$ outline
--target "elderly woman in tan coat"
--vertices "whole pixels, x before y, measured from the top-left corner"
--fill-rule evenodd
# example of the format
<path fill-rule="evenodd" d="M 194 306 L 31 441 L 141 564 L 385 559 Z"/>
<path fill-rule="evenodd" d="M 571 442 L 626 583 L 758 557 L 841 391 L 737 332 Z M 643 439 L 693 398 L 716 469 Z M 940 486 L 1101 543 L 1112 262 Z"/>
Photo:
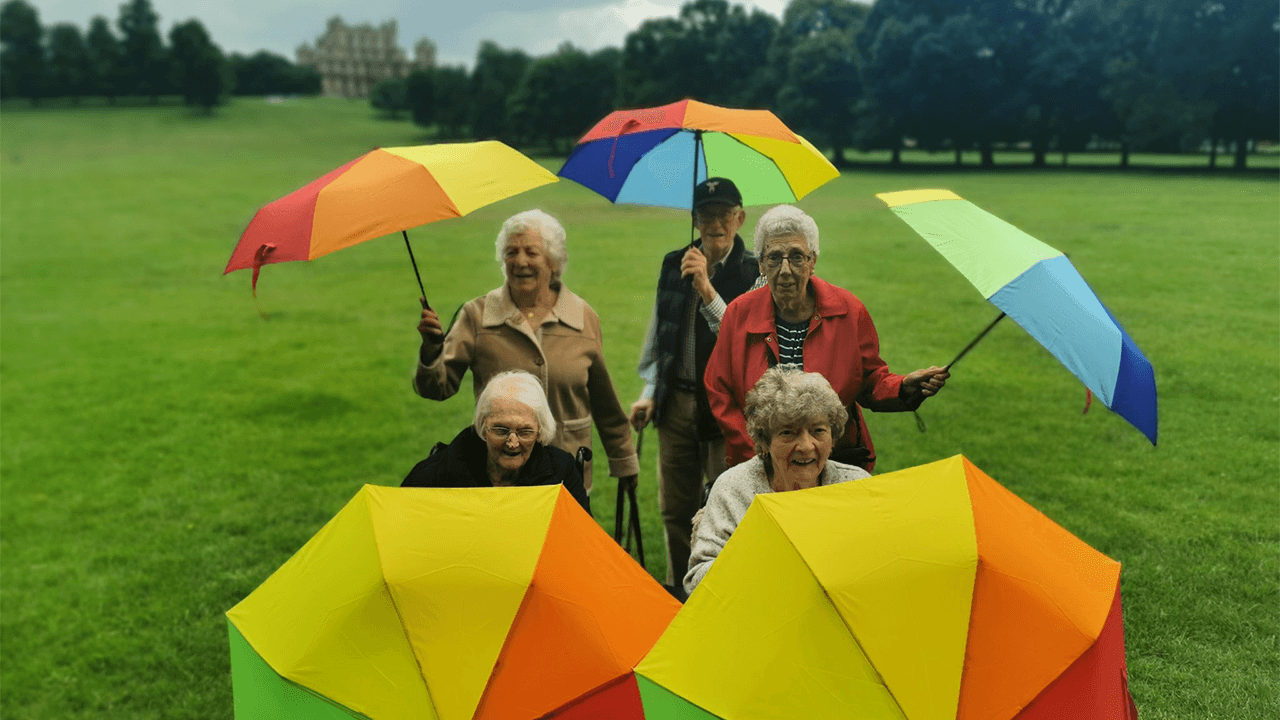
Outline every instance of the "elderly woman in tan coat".
<path fill-rule="evenodd" d="M 497 237 L 496 252 L 506 280 L 505 284 L 467 303 L 446 336 L 436 312 L 424 307 L 418 329 L 423 339 L 413 385 L 419 396 L 442 401 L 456 393 L 464 374 L 470 369 L 477 399 L 490 379 L 503 371 L 523 370 L 540 379 L 558 428 L 552 445 L 570 453 L 591 445 L 591 427 L 596 425 L 607 455 L 610 475 L 633 480 L 638 473 L 638 462 L 631 439 L 627 416 L 619 402 L 604 361 L 600 321 L 593 308 L 563 285 L 560 279 L 566 265 L 565 232 L 560 223 L 542 210 L 529 210 L 507 219 Z M 583 470 L 586 491 L 591 489 L 591 462 Z"/>

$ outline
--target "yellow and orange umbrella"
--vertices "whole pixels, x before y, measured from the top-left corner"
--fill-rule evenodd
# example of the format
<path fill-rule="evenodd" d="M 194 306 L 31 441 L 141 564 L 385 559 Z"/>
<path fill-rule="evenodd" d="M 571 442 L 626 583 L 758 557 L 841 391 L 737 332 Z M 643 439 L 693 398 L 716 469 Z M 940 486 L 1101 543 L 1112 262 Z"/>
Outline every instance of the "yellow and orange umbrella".
<path fill-rule="evenodd" d="M 260 209 L 243 233 L 223 273 L 252 267 L 254 292 L 260 267 L 265 264 L 297 260 L 310 260 L 363 241 L 400 231 L 408 245 L 406 229 L 448 218 L 459 217 L 491 203 L 560 179 L 517 151 L 497 141 L 375 149 Z"/>
<path fill-rule="evenodd" d="M 596 524 L 561 486 L 447 489 L 393 488 L 366 485 L 328 524 L 256 590 L 228 612 L 237 720 L 268 718 L 499 720 L 541 717 L 595 689 L 621 682 L 669 624 L 680 605 Z"/>
<path fill-rule="evenodd" d="M 964 457 L 955 458 L 855 482 L 806 491 L 758 496 L 713 566 L 655 646 L 636 667 L 633 681 L 645 718 L 723 719 L 860 718 L 867 720 L 1048 720 L 1052 718 L 1137 719 L 1127 685 L 1118 563 L 1097 552 L 992 480 Z"/>

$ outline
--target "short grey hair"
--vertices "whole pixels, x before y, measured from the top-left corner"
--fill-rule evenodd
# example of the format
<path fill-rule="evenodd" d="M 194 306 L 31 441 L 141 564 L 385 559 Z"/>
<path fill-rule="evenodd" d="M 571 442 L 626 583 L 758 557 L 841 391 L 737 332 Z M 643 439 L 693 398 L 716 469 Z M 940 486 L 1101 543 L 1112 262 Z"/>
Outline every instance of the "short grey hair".
<path fill-rule="evenodd" d="M 744 409 L 747 431 L 755 445 L 757 455 L 765 456 L 774 434 L 782 428 L 805 423 L 814 415 L 823 415 L 827 418 L 834 439 L 843 433 L 848 417 L 848 411 L 826 378 L 817 373 L 808 373 L 795 366 L 779 365 L 767 370 L 746 395 Z"/>
<path fill-rule="evenodd" d="M 485 431 L 485 422 L 491 411 L 495 397 L 501 397 L 526 405 L 534 411 L 539 427 L 538 441 L 545 445 L 550 444 L 556 435 L 556 423 L 551 413 L 543 387 L 537 378 L 528 372 L 515 370 L 503 372 L 496 375 L 487 383 L 476 403 L 473 426 L 477 433 L 483 435 Z"/>
<path fill-rule="evenodd" d="M 790 205 L 779 205 L 763 213 L 754 229 L 754 251 L 757 257 L 763 258 L 764 250 L 769 241 L 785 237 L 798 236 L 803 238 L 810 252 L 816 257 L 819 252 L 819 232 L 816 222 L 808 215 L 798 208 Z"/>
<path fill-rule="evenodd" d="M 513 237 L 536 229 L 543 242 L 543 247 L 551 267 L 551 279 L 552 287 L 558 289 L 560 280 L 567 264 L 566 233 L 560 222 L 547 213 L 539 209 L 532 209 L 514 215 L 505 221 L 497 236 L 495 257 L 505 278 L 504 254 Z"/>

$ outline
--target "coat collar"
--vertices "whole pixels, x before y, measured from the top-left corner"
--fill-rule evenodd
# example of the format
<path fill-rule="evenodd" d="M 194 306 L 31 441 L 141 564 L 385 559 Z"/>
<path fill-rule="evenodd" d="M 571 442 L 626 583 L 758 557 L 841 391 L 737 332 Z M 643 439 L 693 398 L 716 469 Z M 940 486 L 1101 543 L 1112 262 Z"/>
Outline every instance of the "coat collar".
<path fill-rule="evenodd" d="M 744 301 L 749 302 L 745 324 L 746 332 L 756 334 L 772 334 L 776 328 L 775 314 L 770 288 L 766 285 L 743 296 Z M 813 288 L 816 302 L 815 315 L 825 319 L 847 314 L 849 309 L 846 299 L 838 292 L 836 287 L 814 275 L 810 279 L 810 284 Z"/>
<path fill-rule="evenodd" d="M 514 304 L 505 284 L 488 292 L 481 323 L 486 327 L 494 327 L 509 324 L 518 328 L 524 326 L 519 310 Z M 585 302 L 562 284 L 559 293 L 557 302 L 542 323 L 558 321 L 577 331 L 581 331 L 585 326 Z"/>

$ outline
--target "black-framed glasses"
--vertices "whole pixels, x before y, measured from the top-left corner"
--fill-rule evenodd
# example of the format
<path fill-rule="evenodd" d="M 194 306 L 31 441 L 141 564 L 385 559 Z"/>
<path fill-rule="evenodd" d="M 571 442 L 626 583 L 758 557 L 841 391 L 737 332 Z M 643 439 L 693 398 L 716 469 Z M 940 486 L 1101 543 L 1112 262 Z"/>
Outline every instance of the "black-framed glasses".
<path fill-rule="evenodd" d="M 811 258 L 810 254 L 801 252 L 797 250 L 786 254 L 779 251 L 770 252 L 764 256 L 764 261 L 767 267 L 772 269 L 780 267 L 784 259 L 794 268 L 803 266 L 809 262 Z"/>
<path fill-rule="evenodd" d="M 538 433 L 537 429 L 528 427 L 516 429 L 508 428 L 504 426 L 489 426 L 485 429 L 494 439 L 505 440 L 514 433 L 519 440 L 526 441 L 534 439 Z"/>

